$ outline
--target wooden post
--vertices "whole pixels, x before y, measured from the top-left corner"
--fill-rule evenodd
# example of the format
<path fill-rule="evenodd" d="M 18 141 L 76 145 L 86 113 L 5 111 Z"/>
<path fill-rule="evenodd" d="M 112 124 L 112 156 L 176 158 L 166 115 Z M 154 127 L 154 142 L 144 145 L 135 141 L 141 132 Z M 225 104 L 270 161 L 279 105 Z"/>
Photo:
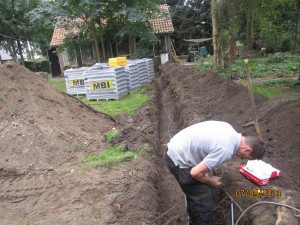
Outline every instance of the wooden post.
<path fill-rule="evenodd" d="M 255 127 L 257 137 L 262 138 L 260 130 L 256 113 L 254 99 L 252 88 L 252 82 L 251 80 L 249 66 L 248 59 L 245 59 L 245 64 L 247 77 L 248 85 L 248 89 L 251 105 Z"/>

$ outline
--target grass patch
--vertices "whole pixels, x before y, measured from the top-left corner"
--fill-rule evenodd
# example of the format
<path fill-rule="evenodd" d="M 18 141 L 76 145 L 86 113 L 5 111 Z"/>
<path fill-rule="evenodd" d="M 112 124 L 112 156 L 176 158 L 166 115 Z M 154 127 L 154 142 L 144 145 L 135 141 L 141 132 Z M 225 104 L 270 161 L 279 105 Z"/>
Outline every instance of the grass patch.
<path fill-rule="evenodd" d="M 275 97 L 288 91 L 299 86 L 300 86 L 300 82 L 299 80 L 291 79 L 279 79 L 275 80 L 271 80 L 253 84 L 253 91 L 270 99 Z"/>
<path fill-rule="evenodd" d="M 105 134 L 106 140 L 106 142 L 111 142 L 114 138 L 118 136 L 119 132 L 118 130 L 114 129 L 110 131 Z"/>
<path fill-rule="evenodd" d="M 142 145 L 137 153 L 131 151 L 125 150 L 125 145 L 123 144 L 119 144 L 119 145 L 107 147 L 106 151 L 102 153 L 94 155 L 86 155 L 84 158 L 83 163 L 83 167 L 89 166 L 87 167 L 99 165 L 110 167 L 112 167 L 117 166 L 121 164 L 125 161 L 137 160 L 139 157 L 149 151 L 149 145 L 147 144 Z"/>
<path fill-rule="evenodd" d="M 144 86 L 140 89 L 125 96 L 118 100 L 109 100 L 89 101 L 86 97 L 82 96 L 78 96 L 78 98 L 82 100 L 84 102 L 90 105 L 97 110 L 113 116 L 120 114 L 124 114 L 126 113 L 130 115 L 131 115 L 135 114 L 140 106 L 149 100 L 149 96 L 144 93 L 148 89 L 149 85 L 149 84 Z"/>
<path fill-rule="evenodd" d="M 121 144 L 117 146 L 109 146 L 106 150 L 105 152 L 95 155 L 86 155 L 83 162 L 91 166 L 94 166 L 99 164 L 107 166 L 116 166 L 122 163 L 123 161 L 128 160 L 133 160 L 138 158 L 137 154 L 131 151 L 124 151 L 124 147 L 126 147 L 122 144 Z"/>
<path fill-rule="evenodd" d="M 143 144 L 145 145 L 142 145 L 139 151 L 139 154 L 143 154 L 147 152 L 148 150 L 149 152 L 149 145 L 147 144 Z"/>
<path fill-rule="evenodd" d="M 54 88 L 60 91 L 62 91 L 66 92 L 66 87 L 64 78 L 51 78 L 47 83 Z"/>
<path fill-rule="evenodd" d="M 299 87 L 299 80 L 292 79 L 298 77 L 300 70 L 300 56 L 291 54 L 292 53 L 276 53 L 266 58 L 250 59 L 249 62 L 249 66 L 250 72 L 252 79 L 259 78 L 259 80 L 267 80 L 259 83 L 253 81 L 253 91 L 258 94 L 262 95 L 268 98 L 273 98 L 294 88 Z M 228 68 L 219 71 L 218 74 L 219 75 L 226 79 L 237 79 L 246 80 L 246 76 L 244 59 L 238 59 L 235 64 L 230 65 Z M 202 65 L 198 65 L 198 70 L 204 72 L 206 68 Z"/>

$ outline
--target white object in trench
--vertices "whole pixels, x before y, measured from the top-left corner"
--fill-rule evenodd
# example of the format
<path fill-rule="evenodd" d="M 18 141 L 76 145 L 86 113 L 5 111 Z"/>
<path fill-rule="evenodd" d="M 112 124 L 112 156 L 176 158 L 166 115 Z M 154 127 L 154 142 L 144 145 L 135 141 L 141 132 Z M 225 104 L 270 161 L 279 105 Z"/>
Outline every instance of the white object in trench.
<path fill-rule="evenodd" d="M 169 54 L 167 53 L 163 54 L 160 55 L 161 61 L 161 63 L 162 65 L 169 61 Z"/>
<path fill-rule="evenodd" d="M 252 174 L 257 177 L 261 179 L 267 178 L 271 178 L 279 176 L 281 173 L 281 171 L 275 168 L 271 165 L 261 160 L 249 160 L 246 165 L 245 168 L 247 170 Z"/>

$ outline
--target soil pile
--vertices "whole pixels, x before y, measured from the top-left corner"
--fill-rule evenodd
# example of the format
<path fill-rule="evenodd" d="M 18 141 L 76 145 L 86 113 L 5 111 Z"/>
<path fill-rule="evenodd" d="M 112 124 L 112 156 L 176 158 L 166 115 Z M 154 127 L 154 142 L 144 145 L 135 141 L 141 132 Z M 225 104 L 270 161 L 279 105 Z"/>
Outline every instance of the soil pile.
<path fill-rule="evenodd" d="M 254 95 L 260 125 L 263 138 L 266 144 L 266 153 L 263 159 L 266 162 L 283 171 L 282 177 L 271 181 L 267 187 L 260 187 L 248 180 L 238 173 L 237 165 L 246 163 L 238 159 L 229 162 L 214 172 L 216 172 L 223 177 L 224 188 L 236 201 L 244 209 L 255 202 L 263 200 L 268 200 L 287 203 L 299 208 L 300 204 L 300 200 L 297 193 L 300 191 L 299 174 L 296 172 L 300 165 L 300 159 L 299 155 L 300 141 L 299 137 L 300 127 L 300 94 L 299 89 L 295 89 L 295 92 L 282 95 L 275 99 L 270 100 L 258 95 Z M 218 76 L 210 72 L 201 74 L 194 68 L 172 63 L 166 63 L 161 68 L 161 77 L 164 88 L 169 89 L 176 109 L 174 113 L 172 135 L 183 128 L 192 124 L 206 120 L 221 120 L 231 123 L 236 130 L 246 135 L 255 135 L 255 129 L 252 120 L 252 112 L 247 88 L 238 85 L 230 80 L 225 80 Z M 242 198 L 236 196 L 236 190 L 252 190 L 250 189 L 280 190 L 281 194 L 280 198 L 272 196 L 265 199 L 246 196 Z M 274 224 L 276 220 L 276 216 L 274 217 L 275 208 L 268 206 L 269 211 L 264 209 L 268 218 L 260 221 L 264 215 L 256 216 L 256 221 L 251 221 L 255 224 Z M 290 219 L 289 224 L 293 221 L 297 224 L 297 221 Z M 295 218 L 291 214 L 286 217 Z"/>
<path fill-rule="evenodd" d="M 231 123 L 236 130 L 248 135 L 255 135 L 247 89 L 230 81 L 226 81 L 210 72 L 202 74 L 192 67 L 171 63 L 167 63 L 162 66 L 153 83 L 149 85 L 147 92 L 151 97 L 150 101 L 142 106 L 135 116 L 124 115 L 113 118 L 95 111 L 71 96 L 58 92 L 43 82 L 38 76 L 18 64 L 6 64 L 0 66 L 0 154 L 0 224 L 86 225 L 93 224 L 137 225 L 146 224 L 159 225 L 163 224 L 176 225 L 186 224 L 187 219 L 183 195 L 173 176 L 169 173 L 165 165 L 164 156 L 169 139 L 180 130 L 192 124 L 206 120 L 221 120 Z M 269 200 L 289 204 L 299 208 L 300 200 L 298 195 L 300 183 L 298 171 L 299 165 L 300 103 L 299 90 L 270 100 L 255 94 L 255 101 L 263 138 L 266 143 L 267 151 L 264 160 L 284 172 L 282 176 L 265 187 L 259 187 L 237 172 L 237 166 L 242 163 L 239 158 L 227 163 L 214 172 L 223 177 L 224 188 L 243 209 L 256 202 L 263 200 Z M 125 144 L 127 149 L 138 153 L 143 148 L 147 153 L 139 155 L 139 160 L 125 162 L 122 166 L 110 168 L 99 166 L 86 168 L 82 162 L 85 154 L 103 153 L 107 146 L 120 143 Z M 263 206 L 245 217 L 251 218 L 248 224 L 274 224 L 277 219 L 276 206 Z M 249 197 L 237 197 L 235 191 L 252 189 L 281 190 L 280 198 L 272 196 L 266 199 Z M 228 200 L 221 199 L 222 204 L 216 205 L 216 224 L 230 224 L 228 213 Z M 286 224 L 298 224 L 295 218 L 289 211 L 277 210 L 282 221 L 287 220 Z M 120 131 L 120 135 L 110 143 L 104 143 L 104 135 L 113 128 Z M 218 209 L 224 214 L 221 218 Z"/>
<path fill-rule="evenodd" d="M 31 169 L 39 170 L 52 169 L 75 160 L 82 155 L 80 149 L 88 147 L 90 152 L 96 152 L 103 149 L 103 134 L 112 128 L 114 124 L 110 119 L 93 112 L 74 99 L 58 92 L 47 85 L 33 73 L 19 65 L 15 64 L 6 64 L 1 67 L 0 76 L 1 80 L 0 97 L 1 95 L 0 108 L 1 124 L 0 128 L 1 132 L 1 143 L 2 155 L 0 162 L 5 168 L 17 169 L 19 171 L 27 171 Z"/>
<path fill-rule="evenodd" d="M 17 64 L 5 64 L 0 67 L 0 121 L 0 166 L 0 224 L 44 224 L 73 224 L 142 224 L 146 221 L 151 221 L 154 214 L 157 210 L 157 195 L 155 185 L 158 176 L 156 167 L 150 163 L 151 159 L 141 158 L 137 161 L 125 163 L 125 166 L 109 169 L 99 166 L 95 168 L 86 167 L 81 163 L 85 154 L 102 153 L 108 145 L 104 141 L 105 133 L 114 128 L 120 130 L 121 136 L 128 137 L 131 143 L 130 150 L 136 151 L 147 143 L 147 139 L 155 141 L 153 128 L 148 126 L 153 123 L 150 118 L 149 111 L 155 112 L 154 105 L 146 105 L 141 109 L 144 125 L 149 127 L 137 126 L 131 130 L 125 129 L 136 124 L 130 117 L 121 118 L 116 124 L 113 118 L 94 111 L 74 98 L 59 92 L 50 87 L 32 72 Z M 151 145 L 148 150 L 152 149 Z"/>

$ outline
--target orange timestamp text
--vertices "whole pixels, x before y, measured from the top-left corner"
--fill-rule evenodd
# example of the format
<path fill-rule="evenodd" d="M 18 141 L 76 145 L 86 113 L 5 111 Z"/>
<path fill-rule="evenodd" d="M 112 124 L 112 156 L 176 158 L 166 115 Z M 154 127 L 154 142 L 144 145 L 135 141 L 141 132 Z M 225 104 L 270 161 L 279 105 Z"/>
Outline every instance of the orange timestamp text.
<path fill-rule="evenodd" d="M 275 189 L 237 189 L 235 192 L 236 197 L 239 198 L 280 198 L 281 196 L 281 190 Z"/>

